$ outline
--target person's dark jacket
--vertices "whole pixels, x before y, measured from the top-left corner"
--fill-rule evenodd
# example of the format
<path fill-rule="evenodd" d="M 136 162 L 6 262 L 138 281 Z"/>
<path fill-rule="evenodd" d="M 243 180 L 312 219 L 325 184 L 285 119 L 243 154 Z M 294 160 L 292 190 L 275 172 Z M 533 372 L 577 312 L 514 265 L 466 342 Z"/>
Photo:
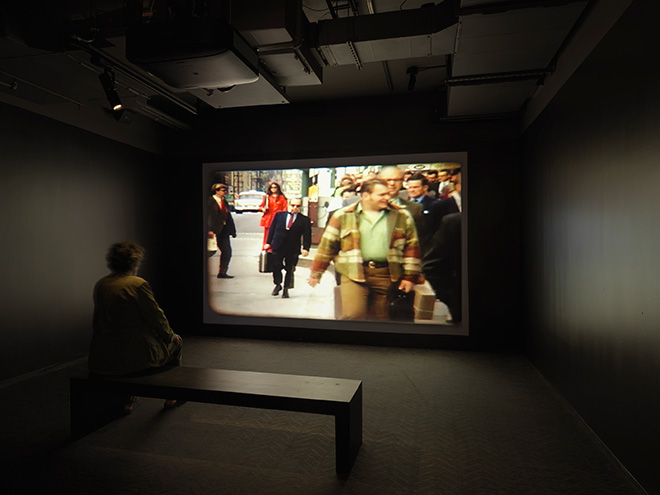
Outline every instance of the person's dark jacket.
<path fill-rule="evenodd" d="M 225 199 L 226 213 L 223 213 L 217 201 L 211 196 L 208 203 L 208 229 L 216 234 L 217 238 L 221 235 L 236 237 L 236 228 L 229 207 Z"/>
<path fill-rule="evenodd" d="M 298 213 L 294 222 L 289 230 L 286 229 L 286 224 L 288 212 L 282 211 L 276 213 L 271 224 L 268 235 L 267 242 L 271 247 L 272 251 L 280 253 L 284 255 L 300 254 L 302 237 L 302 249 L 309 251 L 311 244 L 311 222 L 308 217 L 300 213 Z"/>

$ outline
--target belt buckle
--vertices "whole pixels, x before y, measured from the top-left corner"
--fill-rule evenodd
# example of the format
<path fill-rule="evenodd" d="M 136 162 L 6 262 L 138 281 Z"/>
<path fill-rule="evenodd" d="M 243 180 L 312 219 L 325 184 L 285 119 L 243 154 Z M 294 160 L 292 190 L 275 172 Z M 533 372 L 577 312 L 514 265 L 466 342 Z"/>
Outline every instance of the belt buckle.
<path fill-rule="evenodd" d="M 374 269 L 372 268 L 376 268 L 376 263 L 373 261 L 369 261 L 368 263 L 368 267 Z"/>

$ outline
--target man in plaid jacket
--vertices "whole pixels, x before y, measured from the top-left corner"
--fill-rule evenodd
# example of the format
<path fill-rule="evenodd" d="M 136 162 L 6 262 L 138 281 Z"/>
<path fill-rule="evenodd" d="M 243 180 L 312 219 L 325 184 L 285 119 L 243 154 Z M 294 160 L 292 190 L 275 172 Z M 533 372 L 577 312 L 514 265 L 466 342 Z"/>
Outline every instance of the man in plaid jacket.
<path fill-rule="evenodd" d="M 342 319 L 389 319 L 389 302 L 388 295 L 393 285 L 397 284 L 399 290 L 410 293 L 415 284 L 423 282 L 421 274 L 420 248 L 414 221 L 409 212 L 398 206 L 391 204 L 387 183 L 379 179 L 371 179 L 363 183 L 361 190 L 361 200 L 337 211 L 332 215 L 324 232 L 312 265 L 308 283 L 313 287 L 318 284 L 323 273 L 333 260 L 335 264 L 335 270 L 341 274 L 340 290 L 342 303 Z"/>

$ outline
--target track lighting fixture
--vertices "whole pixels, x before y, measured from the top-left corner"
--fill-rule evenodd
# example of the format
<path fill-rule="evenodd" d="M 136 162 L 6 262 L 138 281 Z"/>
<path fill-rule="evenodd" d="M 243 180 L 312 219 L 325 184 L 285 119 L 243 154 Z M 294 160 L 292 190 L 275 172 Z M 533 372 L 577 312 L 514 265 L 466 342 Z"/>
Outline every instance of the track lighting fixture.
<path fill-rule="evenodd" d="M 104 70 L 104 72 L 99 75 L 99 79 L 104 90 L 106 94 L 107 99 L 111 106 L 114 111 L 122 110 L 122 103 L 117 92 L 115 88 L 115 74 L 110 68 L 106 67 Z"/>
<path fill-rule="evenodd" d="M 126 109 L 120 109 L 113 112 L 114 119 L 121 123 L 128 124 L 132 122 L 134 115 L 132 112 Z"/>

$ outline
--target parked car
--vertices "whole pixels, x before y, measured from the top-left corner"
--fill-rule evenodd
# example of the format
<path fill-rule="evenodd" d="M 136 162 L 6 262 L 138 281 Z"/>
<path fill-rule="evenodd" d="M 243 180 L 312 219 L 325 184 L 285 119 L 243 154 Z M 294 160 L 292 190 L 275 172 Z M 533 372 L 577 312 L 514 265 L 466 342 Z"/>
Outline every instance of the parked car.
<path fill-rule="evenodd" d="M 250 190 L 252 191 L 245 191 L 240 193 L 235 197 L 234 206 L 236 213 L 241 213 L 245 211 L 260 211 L 260 207 L 266 194 L 260 191 Z"/>

